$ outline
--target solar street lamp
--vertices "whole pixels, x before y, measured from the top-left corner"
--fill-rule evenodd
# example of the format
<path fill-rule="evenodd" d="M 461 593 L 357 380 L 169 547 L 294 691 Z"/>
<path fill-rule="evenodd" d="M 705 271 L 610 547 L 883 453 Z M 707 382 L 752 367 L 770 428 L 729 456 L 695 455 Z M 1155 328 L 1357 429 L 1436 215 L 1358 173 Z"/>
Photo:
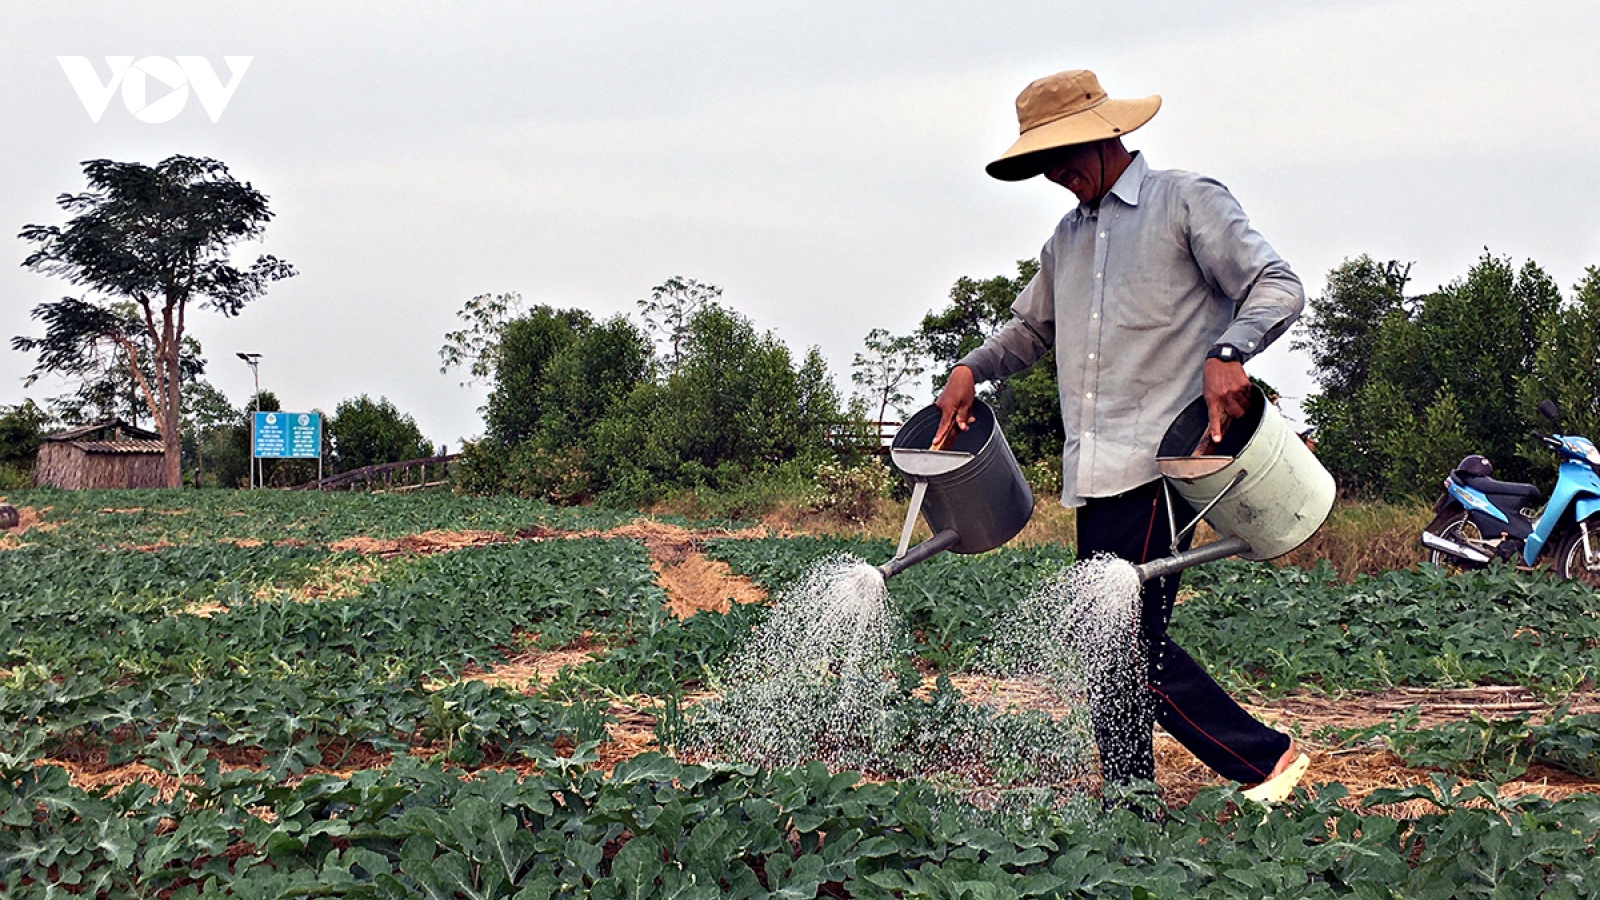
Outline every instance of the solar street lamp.
<path fill-rule="evenodd" d="M 235 354 L 251 368 L 255 383 L 254 403 L 255 407 L 254 413 L 259 414 L 260 410 L 259 361 L 263 354 L 239 352 Z M 257 487 L 258 460 L 256 456 L 254 415 L 249 426 L 251 438 L 250 443 L 251 461 L 250 459 L 251 488 Z"/>

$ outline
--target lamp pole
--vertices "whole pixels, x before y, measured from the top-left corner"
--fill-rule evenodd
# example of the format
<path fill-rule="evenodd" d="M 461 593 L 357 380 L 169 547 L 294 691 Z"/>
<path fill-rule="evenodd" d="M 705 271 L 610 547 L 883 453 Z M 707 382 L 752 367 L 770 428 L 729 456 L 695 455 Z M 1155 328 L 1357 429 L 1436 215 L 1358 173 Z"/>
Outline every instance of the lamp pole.
<path fill-rule="evenodd" d="M 235 354 L 249 366 L 253 374 L 255 387 L 254 400 L 254 413 L 259 415 L 260 409 L 259 361 L 261 357 L 261 353 L 250 353 L 240 352 Z M 258 486 L 258 463 L 255 444 L 255 417 L 253 414 L 249 425 L 250 441 L 250 472 L 252 489 Z"/>

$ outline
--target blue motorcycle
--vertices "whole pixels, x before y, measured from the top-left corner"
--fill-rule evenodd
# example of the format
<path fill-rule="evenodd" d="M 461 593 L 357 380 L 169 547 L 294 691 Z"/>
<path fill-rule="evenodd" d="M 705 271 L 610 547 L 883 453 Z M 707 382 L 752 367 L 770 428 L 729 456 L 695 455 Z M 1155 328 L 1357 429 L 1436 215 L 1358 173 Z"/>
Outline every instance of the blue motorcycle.
<path fill-rule="evenodd" d="M 1491 477 L 1492 465 L 1482 456 L 1467 456 L 1444 482 L 1445 492 L 1434 505 L 1435 519 L 1422 531 L 1421 542 L 1429 551 L 1429 562 L 1452 568 L 1480 568 L 1500 559 L 1530 568 L 1542 560 L 1549 560 L 1559 577 L 1577 579 L 1600 588 L 1600 474 L 1600 451 L 1590 439 L 1576 435 L 1548 435 L 1535 432 L 1535 437 L 1562 457 L 1557 480 L 1549 501 L 1539 509 L 1543 494 L 1535 485 L 1497 481 Z M 1554 402 L 1545 399 L 1538 407 L 1540 413 L 1553 421 L 1559 414 Z"/>

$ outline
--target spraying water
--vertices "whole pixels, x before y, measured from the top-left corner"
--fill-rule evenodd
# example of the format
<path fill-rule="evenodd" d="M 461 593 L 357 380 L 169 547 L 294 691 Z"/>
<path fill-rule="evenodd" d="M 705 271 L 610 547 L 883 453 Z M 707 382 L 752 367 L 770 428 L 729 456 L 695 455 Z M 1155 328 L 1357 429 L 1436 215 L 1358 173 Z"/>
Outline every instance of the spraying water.
<path fill-rule="evenodd" d="M 1107 557 L 1082 562 L 1043 582 L 996 631 L 977 667 L 982 676 L 940 679 L 930 690 L 910 668 L 905 624 L 889 602 L 882 572 L 857 558 L 839 555 L 817 564 L 784 594 L 722 674 L 720 698 L 697 706 L 684 749 L 770 766 L 791 766 L 811 760 L 897 777 L 917 776 L 990 810 L 1053 806 L 1087 788 L 1094 761 L 1093 719 L 1139 724 L 1143 665 L 1136 637 L 1139 583 L 1130 564 Z M 1045 688 L 1056 700 L 1050 712 L 1005 708 L 982 699 L 1001 683 Z"/>
<path fill-rule="evenodd" d="M 813 758 L 852 767 L 870 767 L 890 740 L 892 696 L 896 689 L 894 663 L 904 642 L 903 625 L 888 605 L 884 579 L 876 568 L 855 557 L 844 555 L 821 561 L 787 591 L 724 672 L 722 698 L 704 706 L 696 720 L 703 748 L 764 765 L 793 765 Z"/>
<path fill-rule="evenodd" d="M 1141 583 L 1134 565 L 1108 554 L 1081 561 L 1040 584 L 999 627 L 979 664 L 986 670 L 1008 678 L 1041 678 L 1064 704 L 1098 726 L 1101 749 L 1116 752 L 1150 726 L 1149 703 L 1144 689 L 1145 649 L 1139 639 L 1139 603 Z"/>

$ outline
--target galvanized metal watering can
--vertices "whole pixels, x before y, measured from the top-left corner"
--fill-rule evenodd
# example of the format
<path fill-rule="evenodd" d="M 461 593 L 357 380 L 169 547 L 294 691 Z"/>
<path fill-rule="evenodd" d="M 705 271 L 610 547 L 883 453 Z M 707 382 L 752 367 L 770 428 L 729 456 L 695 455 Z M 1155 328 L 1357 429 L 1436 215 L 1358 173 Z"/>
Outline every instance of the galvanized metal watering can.
<path fill-rule="evenodd" d="M 1194 520 L 1181 528 L 1172 521 L 1173 555 L 1136 566 L 1141 582 L 1234 555 L 1253 560 L 1267 560 L 1286 554 L 1305 542 L 1324 523 L 1337 493 L 1333 478 L 1257 387 L 1253 387 L 1248 414 L 1230 424 L 1219 447 L 1205 447 L 1209 416 L 1203 397 L 1194 401 L 1175 418 L 1158 449 L 1157 464 L 1168 490 L 1174 490 L 1199 512 Z M 1204 519 L 1222 536 L 1221 540 L 1178 554 L 1178 541 Z"/>
<path fill-rule="evenodd" d="M 1033 494 L 996 421 L 992 408 L 977 400 L 970 411 L 974 420 L 943 449 L 930 449 L 942 416 L 937 406 L 926 407 L 905 423 L 891 445 L 891 459 L 912 484 L 912 497 L 895 558 L 878 568 L 886 579 L 947 550 L 960 554 L 977 554 L 993 549 L 1015 537 L 1030 519 L 1033 509 Z M 908 549 L 919 511 L 926 517 L 934 533 L 930 539 Z"/>

